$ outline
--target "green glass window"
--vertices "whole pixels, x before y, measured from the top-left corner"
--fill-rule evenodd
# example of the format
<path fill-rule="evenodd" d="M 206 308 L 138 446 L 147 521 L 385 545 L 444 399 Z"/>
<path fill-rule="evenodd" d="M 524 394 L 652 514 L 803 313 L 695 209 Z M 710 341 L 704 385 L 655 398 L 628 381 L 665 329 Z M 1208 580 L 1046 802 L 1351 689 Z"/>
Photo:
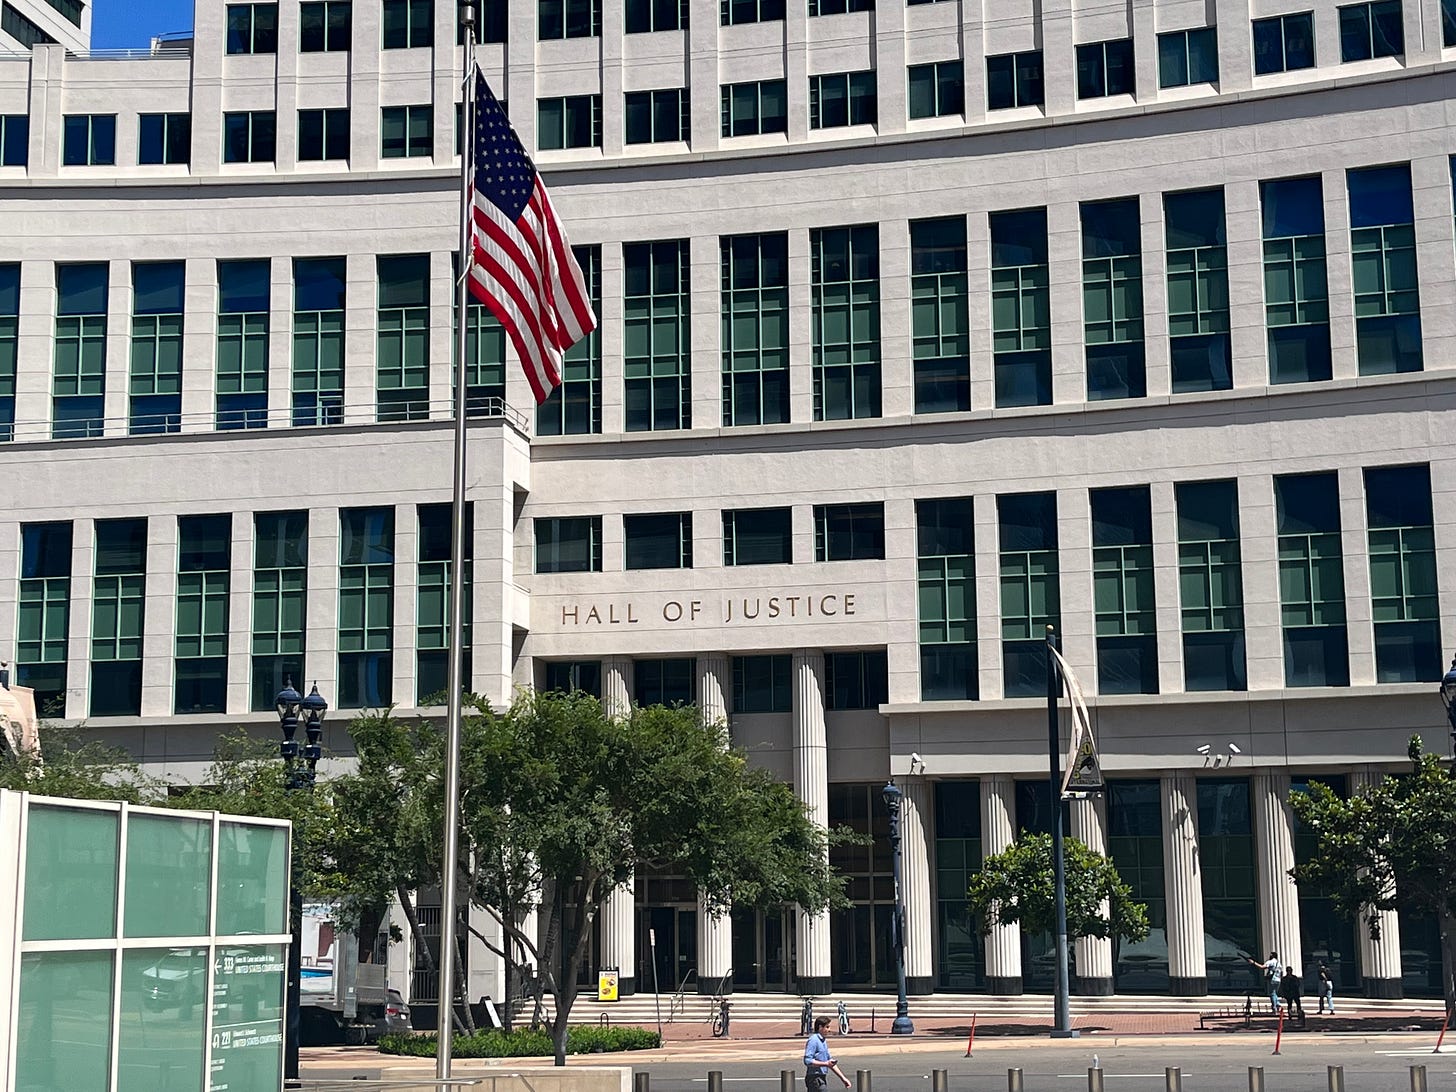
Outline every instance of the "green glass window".
<path fill-rule="evenodd" d="M 109 1089 L 111 1020 L 97 1018 L 97 1013 L 108 1013 L 113 990 L 113 953 L 108 951 L 57 952 L 29 952 L 20 956 L 20 984 L 15 1043 L 17 1089 Z"/>
<path fill-rule="evenodd" d="M 723 137 L 787 132 L 787 92 L 785 79 L 776 79 L 722 85 L 720 96 L 721 129 Z"/>
<path fill-rule="evenodd" d="M 545 690 L 566 693 L 582 691 L 600 699 L 602 693 L 601 680 L 601 661 L 597 660 L 548 662 L 545 666 Z"/>
<path fill-rule="evenodd" d="M 503 414 L 505 407 L 505 377 L 506 333 L 499 321 L 485 305 L 475 300 L 472 294 L 467 309 L 466 352 L 466 413 L 472 417 L 495 417 Z M 453 363 L 458 353 L 458 342 L 452 335 L 452 405 L 456 379 Z M 458 276 L 458 257 L 452 256 L 452 274 Z M 452 320 L 458 322 L 458 306 L 452 302 Z"/>
<path fill-rule="evenodd" d="M 732 659 L 733 714 L 791 712 L 792 702 L 792 688 L 791 684 L 792 656 L 781 654 L 736 657 Z"/>
<path fill-rule="evenodd" d="M 586 517 L 538 518 L 534 521 L 536 552 L 536 569 L 537 573 L 601 572 L 601 516 Z"/>
<path fill-rule="evenodd" d="M 874 125 L 877 120 L 877 98 L 876 75 L 874 70 L 817 75 L 809 76 L 809 113 L 811 130 L 858 125 Z"/>
<path fill-rule="evenodd" d="M 345 161 L 349 159 L 350 147 L 350 112 L 348 108 L 331 109 L 311 109 L 298 111 L 297 157 L 300 162 L 335 161 Z"/>
<path fill-rule="evenodd" d="M 1346 63 L 1382 57 L 1397 57 L 1404 53 L 1403 26 L 1403 14 L 1400 0 L 1377 0 L 1371 2 L 1346 5 L 1338 7 L 1341 50 L 1341 60 Z"/>
<path fill-rule="evenodd" d="M 911 254 L 911 316 L 915 390 L 915 409 L 917 413 L 965 411 L 970 409 L 968 267 L 965 217 L 910 221 Z"/>
<path fill-rule="evenodd" d="M 452 504 L 421 505 L 418 509 L 417 566 L 418 589 L 416 631 L 417 666 L 416 677 L 416 702 L 421 706 L 443 704 L 448 686 L 448 658 L 450 627 L 450 612 Z M 473 503 L 466 504 L 464 608 L 462 612 L 464 691 L 469 690 L 472 637 L 472 624 L 474 513 Z"/>
<path fill-rule="evenodd" d="M 1174 393 L 1230 389 L 1232 385 L 1224 198 L 1221 188 L 1165 194 L 1164 203 L 1172 389 Z"/>
<path fill-rule="evenodd" d="M 1380 683 L 1437 680 L 1443 675 L 1429 466 L 1414 466 L 1371 468 L 1364 471 L 1370 557 L 1370 571 L 1377 679 Z"/>
<path fill-rule="evenodd" d="M 999 572 L 1004 697 L 1044 696 L 1046 692 L 1046 626 L 1059 624 L 1059 581 L 1057 510 L 1054 492 L 998 496 Z"/>
<path fill-rule="evenodd" d="M 226 53 L 230 55 L 253 54 L 271 54 L 277 52 L 278 3 L 243 3 L 226 5 Z"/>
<path fill-rule="evenodd" d="M 115 146 L 116 114 L 77 114 L 63 116 L 62 164 L 68 166 L 115 165 Z"/>
<path fill-rule="evenodd" d="M 790 419 L 787 234 L 781 232 L 761 235 L 723 236 L 720 241 L 721 279 L 723 398 L 723 426 L 783 423 Z"/>
<path fill-rule="evenodd" d="M 978 673 L 976 659 L 975 583 L 973 503 L 970 497 L 917 500 L 917 578 L 922 700 L 973 700 L 978 697 Z"/>
<path fill-rule="evenodd" d="M 308 0 L 300 5 L 300 29 L 299 46 L 300 52 L 346 52 L 350 49 L 352 33 L 352 0 Z"/>
<path fill-rule="evenodd" d="M 211 821 L 133 812 L 129 817 L 124 868 L 126 891 L 123 928 L 124 937 L 204 937 L 210 932 L 208 894 L 211 888 L 212 830 Z"/>
<path fill-rule="evenodd" d="M 1168 88 L 1204 83 L 1216 83 L 1218 79 L 1217 29 L 1213 26 L 1158 34 L 1159 87 Z"/>
<path fill-rule="evenodd" d="M 788 564 L 792 562 L 792 512 L 790 508 L 724 510 L 722 514 L 724 534 L 724 565 L 731 566 L 766 564 Z"/>
<path fill-rule="evenodd" d="M 0 264 L 0 442 L 12 440 L 15 408 L 15 390 L 18 356 L 19 297 L 20 291 L 20 266 L 16 264 Z"/>
<path fill-rule="evenodd" d="M 850 227 L 813 229 L 810 234 L 814 421 L 880 417 L 881 411 L 880 308 L 878 232 L 876 224 Z"/>
<path fill-rule="evenodd" d="M 223 131 L 223 162 L 228 163 L 249 163 L 274 162 L 276 153 L 276 114 L 273 110 L 261 111 L 254 111 L 225 113 Z"/>
<path fill-rule="evenodd" d="M 428 157 L 433 154 L 433 109 L 430 103 L 404 106 L 384 107 L 381 111 L 381 155 L 383 159 L 398 158 Z"/>
<path fill-rule="evenodd" d="M 140 715 L 146 575 L 147 519 L 101 520 L 95 524 L 96 549 L 92 610 L 90 712 L 92 716 Z"/>
<path fill-rule="evenodd" d="M 991 213 L 991 298 L 996 407 L 1052 404 L 1051 377 L 1049 281 L 1046 209 L 1036 209 Z"/>
<path fill-rule="evenodd" d="M 959 115 L 964 114 L 964 74 L 962 61 L 956 60 L 909 66 L 908 71 L 908 116 L 913 119 Z"/>
<path fill-rule="evenodd" d="M 433 45 L 434 13 L 433 0 L 383 0 L 382 13 L 383 49 L 427 48 Z"/>
<path fill-rule="evenodd" d="M 783 20 L 785 11 L 784 0 L 720 0 L 720 24 L 724 26 L 748 23 Z"/>
<path fill-rule="evenodd" d="M 601 433 L 602 384 L 600 323 L 592 332 L 577 342 L 565 353 L 561 383 L 537 409 L 537 430 L 540 435 L 591 434 Z M 583 246 L 572 248 L 587 286 L 594 313 L 602 315 L 600 246 Z"/>
<path fill-rule="evenodd" d="M 1094 619 L 1097 638 L 1099 693 L 1158 693 L 1157 654 L 1150 498 L 1148 487 L 1091 490 L 1093 563 Z"/>
<path fill-rule="evenodd" d="M 185 1088 L 203 1088 L 206 1033 L 208 948 L 127 949 L 122 955 L 122 982 L 130 985 L 121 991 L 121 1019 L 123 1028 L 147 1027 L 146 1035 L 119 1035 L 116 1092 L 157 1092 L 159 1078 Z"/>
<path fill-rule="evenodd" d="M 935 855 L 937 906 L 937 986 L 949 990 L 978 990 L 984 988 L 984 941 L 967 906 L 966 895 L 971 877 L 980 869 L 982 858 L 982 833 L 980 819 L 980 784 L 974 780 L 938 780 L 933 785 L 935 804 Z"/>
<path fill-rule="evenodd" d="M 579 95 L 538 99 L 537 147 L 541 150 L 596 147 L 602 147 L 602 112 L 600 95 Z"/>
<path fill-rule="evenodd" d="M 691 428 L 690 247 L 687 239 L 624 245 L 624 383 L 626 432 Z"/>
<path fill-rule="evenodd" d="M 217 266 L 219 283 L 217 354 L 216 424 L 219 429 L 259 428 L 267 425 L 267 385 L 269 360 L 270 262 L 266 259 L 219 261 Z"/>
<path fill-rule="evenodd" d="M 219 936 L 277 935 L 287 931 L 286 913 L 288 881 L 288 828 L 223 822 L 218 829 L 217 862 L 218 902 L 216 916 L 216 931 Z"/>
<path fill-rule="evenodd" d="M 1245 962 L 1235 963 L 1224 953 L 1260 951 L 1258 929 L 1258 886 L 1248 780 L 1200 779 L 1197 784 L 1197 823 L 1200 876 L 1204 905 L 1204 930 L 1209 989 L 1224 993 L 1248 992 L 1258 980 L 1257 971 Z"/>
<path fill-rule="evenodd" d="M 687 88 L 673 88 L 627 93 L 624 98 L 626 134 L 624 143 L 635 144 L 688 141 L 691 132 L 689 95 Z"/>
<path fill-rule="evenodd" d="M 989 56 L 986 60 L 988 110 L 994 110 L 1041 106 L 1044 104 L 1044 59 L 1041 49 Z"/>
<path fill-rule="evenodd" d="M 183 262 L 133 263 L 133 309 L 130 352 L 130 434 L 135 435 L 179 432 L 180 416 L 185 270 Z"/>
<path fill-rule="evenodd" d="M 881 502 L 859 504 L 819 505 L 814 506 L 815 550 L 815 561 L 822 562 L 884 558 L 884 508 Z"/>
<path fill-rule="evenodd" d="M 344 258 L 293 259 L 294 298 L 292 390 L 292 421 L 295 426 L 337 424 L 343 419 L 346 272 Z"/>
<path fill-rule="evenodd" d="M 689 5 L 687 0 L 628 0 L 626 8 L 626 32 L 631 34 L 688 29 Z"/>
<path fill-rule="evenodd" d="M 1285 681 L 1287 686 L 1343 686 L 1349 683 L 1348 649 L 1338 479 L 1331 473 L 1277 476 L 1274 480 Z"/>
<path fill-rule="evenodd" d="M 429 413 L 429 255 L 377 256 L 378 288 L 377 334 L 377 419 L 382 422 L 427 419 Z"/>
<path fill-rule="evenodd" d="M 227 515 L 181 516 L 178 521 L 179 555 L 175 648 L 176 666 L 174 712 L 225 712 L 226 702 L 231 539 L 231 517 Z"/>
<path fill-rule="evenodd" d="M 1319 176 L 1261 182 L 1261 196 L 1266 317 L 1270 383 L 1276 384 L 1330 379 L 1332 374 L 1322 188 Z"/>
<path fill-rule="evenodd" d="M 825 654 L 824 695 L 826 711 L 856 709 L 876 709 L 888 700 L 887 654 L 883 649 L 845 652 L 830 652 Z"/>
<path fill-rule="evenodd" d="M 1141 255 L 1141 226 L 1139 202 L 1136 197 L 1081 204 L 1080 213 L 1082 236 L 1084 332 L 1088 400 L 1144 397 L 1146 392 Z"/>
<path fill-rule="evenodd" d="M 1136 77 L 1133 40 L 1128 38 L 1080 44 L 1076 48 L 1077 82 L 1077 99 L 1093 99 L 1134 93 Z"/>
<path fill-rule="evenodd" d="M 1418 275 L 1413 206 L 1409 164 L 1347 171 L 1351 228 L 1352 274 L 1357 330 L 1357 352 L 1361 375 L 1421 371 L 1423 362 Z"/>
<path fill-rule="evenodd" d="M 29 808 L 26 835 L 23 941 L 107 939 L 117 936 L 117 867 L 120 812 L 100 809 L 34 805 Z"/>
<path fill-rule="evenodd" d="M 273 710 L 275 697 L 288 679 L 301 686 L 304 678 L 303 658 L 306 647 L 306 629 L 308 538 L 308 517 L 306 511 L 255 513 L 252 598 L 250 709 L 257 711 Z"/>
<path fill-rule="evenodd" d="M 34 688 L 37 710 L 41 716 L 63 716 L 67 681 L 68 638 L 72 553 L 72 523 L 66 522 L 23 524 L 21 528 L 21 568 L 17 609 L 17 683 Z"/>
<path fill-rule="evenodd" d="M 340 708 L 378 707 L 390 703 L 392 691 L 392 642 L 395 550 L 393 508 L 344 509 L 340 514 L 341 533 L 338 649 L 340 668 Z"/>
<path fill-rule="evenodd" d="M 538 0 L 538 40 L 557 40 L 571 38 L 595 37 L 601 34 L 601 5 L 599 0 Z M 629 26 L 629 32 L 634 32 Z"/>
<path fill-rule="evenodd" d="M 634 704 L 640 707 L 655 705 L 671 706 L 692 704 L 696 698 L 696 661 L 692 658 L 638 660 L 634 662 Z"/>
<path fill-rule="evenodd" d="M 1175 488 L 1178 519 L 1178 555 L 1185 690 L 1244 690 L 1246 685 L 1240 544 L 1237 489 L 1235 481 L 1179 483 Z"/>
<path fill-rule="evenodd" d="M 54 339 L 54 363 L 52 413 L 52 438 L 61 439 L 101 435 L 103 430 L 108 294 L 108 266 L 104 263 L 56 266 L 57 312 Z"/>
<path fill-rule="evenodd" d="M 1120 992 L 1160 990 L 1166 992 L 1168 986 L 1167 921 L 1160 786 L 1157 780 L 1137 781 L 1116 781 L 1107 783 L 1107 852 L 1136 899 L 1146 904 L 1151 929 L 1148 938 L 1134 946 L 1122 945 L 1113 971 L 1115 987 Z"/>
<path fill-rule="evenodd" d="M 693 537 L 691 512 L 673 513 L 631 514 L 623 516 L 624 545 L 624 568 L 629 570 L 673 568 L 674 569 L 693 568 Z"/>
<path fill-rule="evenodd" d="M 25 167 L 28 163 L 29 137 L 29 117 L 25 114 L 0 115 L 0 167 Z"/>
<path fill-rule="evenodd" d="M 138 163 L 142 165 L 154 165 L 171 164 L 184 165 L 190 163 L 191 133 L 191 115 L 187 113 L 144 113 L 139 116 L 138 137 Z"/>

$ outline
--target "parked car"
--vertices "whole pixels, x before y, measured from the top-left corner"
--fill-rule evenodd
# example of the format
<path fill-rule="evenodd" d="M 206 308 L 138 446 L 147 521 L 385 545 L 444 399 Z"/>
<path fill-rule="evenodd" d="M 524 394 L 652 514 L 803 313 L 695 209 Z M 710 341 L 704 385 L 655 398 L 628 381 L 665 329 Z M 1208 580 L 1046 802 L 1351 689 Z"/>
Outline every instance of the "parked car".
<path fill-rule="evenodd" d="M 410 1008 L 398 990 L 391 988 L 387 990 L 384 1015 L 376 1021 L 376 1028 L 373 1039 L 383 1034 L 406 1032 L 411 1031 Z"/>

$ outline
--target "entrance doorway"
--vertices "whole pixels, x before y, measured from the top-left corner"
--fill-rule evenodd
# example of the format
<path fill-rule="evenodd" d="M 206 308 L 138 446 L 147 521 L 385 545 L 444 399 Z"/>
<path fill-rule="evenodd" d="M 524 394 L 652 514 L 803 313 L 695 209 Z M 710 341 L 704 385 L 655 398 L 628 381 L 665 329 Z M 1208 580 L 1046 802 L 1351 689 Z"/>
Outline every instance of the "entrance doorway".
<path fill-rule="evenodd" d="M 736 907 L 731 911 L 733 987 L 737 991 L 787 992 L 793 960 L 793 931 L 791 914 L 784 910 L 759 911 L 752 908 Z"/>
<path fill-rule="evenodd" d="M 637 949 L 639 967 L 636 984 L 639 993 L 675 994 L 697 967 L 697 910 L 671 906 L 647 906 L 639 909 Z"/>

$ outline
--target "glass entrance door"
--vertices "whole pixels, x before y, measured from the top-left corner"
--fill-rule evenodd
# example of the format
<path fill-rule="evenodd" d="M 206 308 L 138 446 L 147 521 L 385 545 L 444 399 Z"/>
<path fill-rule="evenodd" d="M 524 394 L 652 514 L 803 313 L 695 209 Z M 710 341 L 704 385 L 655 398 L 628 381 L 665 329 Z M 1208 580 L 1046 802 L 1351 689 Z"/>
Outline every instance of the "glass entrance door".
<path fill-rule="evenodd" d="M 638 909 L 638 964 L 637 991 L 642 992 L 675 993 L 680 989 L 690 973 L 695 973 L 697 966 L 697 910 L 677 907 L 649 906 Z"/>
<path fill-rule="evenodd" d="M 764 912 L 749 908 L 734 908 L 731 915 L 733 964 L 732 978 L 735 991 L 755 991 L 778 992 L 787 991 L 789 971 L 792 965 L 791 939 L 793 931 L 788 913 L 782 910 Z"/>

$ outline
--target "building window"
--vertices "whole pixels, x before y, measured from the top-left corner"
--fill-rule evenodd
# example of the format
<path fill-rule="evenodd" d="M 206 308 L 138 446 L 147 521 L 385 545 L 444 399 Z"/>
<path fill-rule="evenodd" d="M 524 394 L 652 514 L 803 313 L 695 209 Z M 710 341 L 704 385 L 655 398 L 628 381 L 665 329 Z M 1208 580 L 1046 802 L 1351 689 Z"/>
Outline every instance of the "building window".
<path fill-rule="evenodd" d="M 875 0 L 808 0 L 808 13 L 811 18 L 815 17 L 865 11 L 873 11 L 875 7 Z"/>
<path fill-rule="evenodd" d="M 936 894 L 936 988 L 947 991 L 984 991 L 984 940 L 979 934 L 976 921 L 968 911 L 966 897 L 971 880 L 980 869 L 983 857 L 979 781 L 946 779 L 934 781 L 934 850 L 937 873 Z M 1161 876 L 1161 852 L 1158 861 Z"/>
<path fill-rule="evenodd" d="M 537 146 L 541 150 L 554 150 L 602 146 L 601 95 L 578 95 L 538 100 Z"/>
<path fill-rule="evenodd" d="M 1198 853 L 1201 890 L 1203 895 L 1206 954 L 1205 972 L 1210 989 L 1223 993 L 1246 988 L 1251 980 L 1247 967 L 1233 967 L 1220 952 L 1257 950 L 1258 940 L 1257 872 L 1248 780 L 1200 779 L 1196 787 Z"/>
<path fill-rule="evenodd" d="M 600 324 L 585 337 L 576 342 L 565 354 L 561 383 L 537 409 L 537 428 L 539 435 L 594 434 L 601 432 L 602 386 Z M 601 246 L 580 246 L 572 249 L 583 274 L 594 314 L 602 315 L 601 282 Z"/>
<path fill-rule="evenodd" d="M 678 88 L 626 93 L 625 99 L 626 129 L 625 142 L 631 144 L 688 141 L 690 130 L 689 92 L 684 88 Z"/>
<path fill-rule="evenodd" d="M 1430 473 L 1427 465 L 1365 469 L 1364 476 L 1370 556 L 1370 572 L 1377 683 L 1431 681 L 1442 677 L 1442 658 Z"/>
<path fill-rule="evenodd" d="M 224 514 L 178 517 L 178 576 L 176 610 L 174 713 L 217 713 L 226 712 L 232 516 Z"/>
<path fill-rule="evenodd" d="M 1042 208 L 990 214 L 992 311 L 995 401 L 997 408 L 1052 404 L 1050 334 L 1049 277 L 1046 209 Z"/>
<path fill-rule="evenodd" d="M 1076 46 L 1077 80 L 1077 99 L 1090 99 L 1135 93 L 1135 76 L 1133 42 L 1129 37 L 1080 45 Z"/>
<path fill-rule="evenodd" d="M 26 49 L 41 44 L 55 44 L 56 39 L 41 27 L 25 16 L 9 2 L 0 3 L 0 30 L 14 38 Z"/>
<path fill-rule="evenodd" d="M 626 30 L 627 34 L 679 30 L 687 30 L 689 23 L 689 8 L 687 0 L 627 0 L 626 11 Z"/>
<path fill-rule="evenodd" d="M 1303 12 L 1256 20 L 1252 22 L 1255 74 L 1260 75 L 1311 68 L 1315 66 L 1313 12 Z"/>
<path fill-rule="evenodd" d="M 224 113 L 224 136 L 223 157 L 225 163 L 251 163 L 274 162 L 276 154 L 276 117 L 274 111 Z"/>
<path fill-rule="evenodd" d="M 343 420 L 345 280 L 345 258 L 297 259 L 293 261 L 294 298 L 292 392 L 292 421 L 295 426 L 337 424 Z"/>
<path fill-rule="evenodd" d="M 338 704 L 340 708 L 386 707 L 392 703 L 392 641 L 395 545 L 393 508 L 344 509 L 340 513 L 340 547 L 338 639 L 339 681 Z"/>
<path fill-rule="evenodd" d="M 1058 531 L 1055 493 L 998 495 L 999 573 L 1004 697 L 1045 697 L 1047 682 L 1045 643 L 1047 625 L 1059 625 Z"/>
<path fill-rule="evenodd" d="M 1277 476 L 1274 481 L 1284 672 L 1287 687 L 1348 686 L 1349 668 L 1338 478 L 1332 473 Z"/>
<path fill-rule="evenodd" d="M 1409 164 L 1395 166 L 1354 169 L 1347 171 L 1351 231 L 1352 273 L 1357 331 L 1357 348 L 1360 375 L 1371 375 L 1422 371 L 1423 359 L 1418 276 L 1411 183 Z"/>
<path fill-rule="evenodd" d="M 634 662 L 634 704 L 640 708 L 655 705 L 672 706 L 693 704 L 696 699 L 696 660 L 691 658 L 639 660 Z"/>
<path fill-rule="evenodd" d="M 1164 194 L 1170 348 L 1173 393 L 1231 389 L 1232 385 L 1227 264 L 1223 190 L 1211 189 Z"/>
<path fill-rule="evenodd" d="M 733 714 L 770 713 L 786 713 L 792 710 L 792 656 L 781 654 L 738 657 L 732 659 Z"/>
<path fill-rule="evenodd" d="M 138 161 L 140 165 L 186 164 L 190 162 L 191 119 L 188 113 L 169 113 L 165 114 L 142 114 L 139 118 L 139 134 Z"/>
<path fill-rule="evenodd" d="M 1158 34 L 1159 71 L 1160 87 L 1171 88 L 1218 81 L 1218 53 L 1216 28 L 1213 26 Z"/>
<path fill-rule="evenodd" d="M 861 225 L 852 227 L 812 229 L 810 233 L 814 420 L 837 420 L 880 417 L 881 391 L 878 225 Z"/>
<path fill-rule="evenodd" d="M 722 311 L 723 426 L 784 423 L 790 419 L 787 236 L 783 232 L 760 235 L 726 236 L 720 238 Z"/>
<path fill-rule="evenodd" d="M 467 313 L 468 327 L 466 333 L 466 415 L 472 417 L 499 417 L 504 410 L 506 333 L 498 320 L 487 307 L 470 296 Z M 458 257 L 452 261 L 452 273 L 458 275 Z M 458 350 L 456 342 L 452 336 L 452 359 Z M 452 405 L 455 386 L 455 375 L 452 368 Z M 452 307 L 452 316 L 458 316 L 458 308 Z"/>
<path fill-rule="evenodd" d="M 274 709 L 275 696 L 290 678 L 297 687 L 303 685 L 306 636 L 308 542 L 308 514 L 303 511 L 255 513 L 252 598 L 250 709 L 256 712 Z"/>
<path fill-rule="evenodd" d="M 876 73 L 872 70 L 858 72 L 825 74 L 809 77 L 810 107 L 810 129 L 821 129 L 877 123 Z"/>
<path fill-rule="evenodd" d="M 429 157 L 433 150 L 433 108 L 428 104 L 382 108 L 381 114 L 381 154 L 384 159 L 395 158 Z"/>
<path fill-rule="evenodd" d="M 277 52 L 278 5 L 274 3 L 227 4 L 226 11 L 226 26 L 225 47 L 227 55 L 272 54 Z"/>
<path fill-rule="evenodd" d="M 147 521 L 143 519 L 100 520 L 95 523 L 95 557 L 90 656 L 90 716 L 140 716 L 144 623 L 146 592 Z"/>
<path fill-rule="evenodd" d="M 316 0 L 300 4 L 300 51 L 305 53 L 346 51 L 350 50 L 352 33 L 352 5 L 350 0 Z"/>
<path fill-rule="evenodd" d="M 910 66 L 908 70 L 909 96 L 909 118 L 914 119 L 959 115 L 964 113 L 964 74 L 962 61 L 954 60 Z"/>
<path fill-rule="evenodd" d="M 583 692 L 600 699 L 602 695 L 601 674 L 601 660 L 548 662 L 545 666 L 545 690 L 563 693 Z"/>
<path fill-rule="evenodd" d="M 0 115 L 0 167 L 24 167 L 28 165 L 29 115 Z"/>
<path fill-rule="evenodd" d="M 1332 372 L 1328 304 L 1322 187 L 1319 176 L 1261 182 L 1263 253 L 1270 384 L 1306 382 L 1331 379 Z"/>
<path fill-rule="evenodd" d="M 1098 663 L 1098 691 L 1103 694 L 1158 693 L 1158 676 L 1150 497 L 1148 487 L 1091 490 L 1094 610 Z"/>
<path fill-rule="evenodd" d="M 724 566 L 738 566 L 769 564 L 788 564 L 792 562 L 792 509 L 782 508 L 723 510 Z"/>
<path fill-rule="evenodd" d="M 133 263 L 133 309 L 129 368 L 130 435 L 180 432 L 182 354 L 184 317 L 185 267 L 183 262 Z"/>
<path fill-rule="evenodd" d="M 857 504 L 821 505 L 814 506 L 815 562 L 824 562 L 873 559 L 883 560 L 885 555 L 884 534 L 884 511 L 882 502 Z"/>
<path fill-rule="evenodd" d="M 1442 42 L 1443 47 L 1449 48 L 1456 45 L 1456 0 L 1441 0 Z"/>
<path fill-rule="evenodd" d="M 785 12 L 784 0 L 720 0 L 720 24 L 724 26 L 783 20 Z"/>
<path fill-rule="evenodd" d="M 538 40 L 598 37 L 601 33 L 601 6 L 599 0 L 538 0 Z"/>
<path fill-rule="evenodd" d="M 1185 691 L 1247 690 L 1237 489 L 1234 480 L 1177 484 L 1175 488 L 1178 525 L 1178 553 Z"/>
<path fill-rule="evenodd" d="M 1101 400 L 1145 397 L 1146 384 L 1141 257 L 1141 226 L 1139 200 L 1135 197 L 1108 201 L 1083 203 L 1080 208 L 1082 240 L 1084 333 L 1088 400 Z"/>
<path fill-rule="evenodd" d="M 0 443 L 13 439 L 16 381 L 18 361 L 18 344 L 20 277 L 20 264 L 0 264 Z"/>
<path fill-rule="evenodd" d="M 625 306 L 623 340 L 626 431 L 674 430 L 691 427 L 690 247 L 687 239 L 623 245 Z"/>
<path fill-rule="evenodd" d="M 602 568 L 602 522 L 600 516 L 580 517 L 537 518 L 534 522 L 536 553 L 536 572 L 541 573 L 600 572 Z"/>
<path fill-rule="evenodd" d="M 348 160 L 350 151 L 350 111 L 346 108 L 300 110 L 298 114 L 298 161 Z"/>
<path fill-rule="evenodd" d="M 786 82 L 783 78 L 726 85 L 721 86 L 721 124 L 723 137 L 787 132 L 787 103 Z"/>
<path fill-rule="evenodd" d="M 57 265 L 57 316 L 55 334 L 52 418 L 52 439 L 100 436 L 103 432 L 108 294 L 108 266 L 104 263 Z"/>
<path fill-rule="evenodd" d="M 377 330 L 377 420 L 384 422 L 428 419 L 429 415 L 429 255 L 377 256 L 378 292 Z"/>
<path fill-rule="evenodd" d="M 266 427 L 270 292 L 270 264 L 267 259 L 218 261 L 219 297 L 217 364 L 216 427 L 220 430 Z"/>
<path fill-rule="evenodd" d="M 975 700 L 979 695 L 976 647 L 976 616 L 973 501 L 968 497 L 916 501 L 918 604 L 921 700 Z"/>
<path fill-rule="evenodd" d="M 383 49 L 427 48 L 433 46 L 434 17 L 433 0 L 382 0 Z"/>
<path fill-rule="evenodd" d="M 841 710 L 874 710 L 888 701 L 888 675 L 886 650 L 880 649 L 852 652 L 830 652 L 825 654 L 824 685 L 826 711 Z"/>
<path fill-rule="evenodd" d="M 912 350 L 914 363 L 915 413 L 966 411 L 970 409 L 968 268 L 965 217 L 910 221 Z"/>
<path fill-rule="evenodd" d="M 444 705 L 448 696 L 451 617 L 450 613 L 453 506 L 447 503 L 418 506 L 416 653 L 416 704 L 421 707 Z M 464 517 L 464 593 L 462 615 L 462 637 L 461 692 L 471 691 L 471 651 L 472 647 L 474 503 L 466 503 Z"/>
<path fill-rule="evenodd" d="M 115 140 L 116 116 L 111 114 L 86 114 L 82 115 L 66 115 L 63 120 L 63 166 L 115 165 Z"/>
<path fill-rule="evenodd" d="M 21 525 L 21 567 L 18 593 L 16 655 L 18 684 L 34 688 L 37 714 L 42 717 L 64 716 L 67 679 L 73 526 L 70 521 Z"/>
<path fill-rule="evenodd" d="M 1400 56 L 1404 50 L 1402 8 L 1400 0 L 1377 0 L 1379 1 L 1338 7 L 1342 62 L 1350 62 L 1382 57 Z"/>
<path fill-rule="evenodd" d="M 693 567 L 692 544 L 692 514 L 688 512 L 672 513 L 624 515 L 625 570 L 653 569 L 689 569 Z"/>
<path fill-rule="evenodd" d="M 1039 107 L 1044 105 L 1044 87 L 1043 54 L 1041 49 L 987 57 L 987 102 L 990 111 L 1023 107 Z"/>

